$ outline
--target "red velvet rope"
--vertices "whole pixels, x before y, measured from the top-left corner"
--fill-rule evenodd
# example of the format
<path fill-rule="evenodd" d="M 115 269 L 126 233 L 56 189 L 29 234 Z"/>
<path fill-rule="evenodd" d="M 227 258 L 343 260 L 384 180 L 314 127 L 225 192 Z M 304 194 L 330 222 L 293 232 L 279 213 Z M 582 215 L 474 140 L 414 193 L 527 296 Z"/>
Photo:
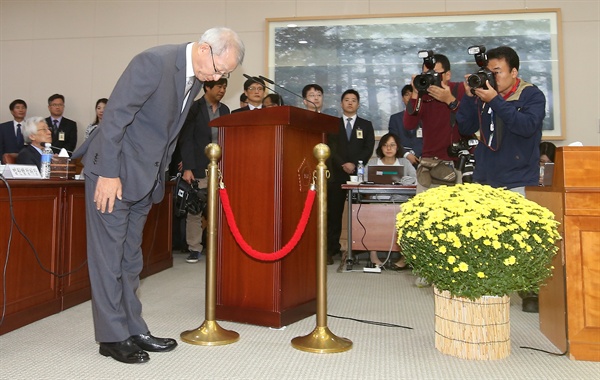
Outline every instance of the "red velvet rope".
<path fill-rule="evenodd" d="M 307 224 L 316 194 L 316 190 L 311 189 L 308 191 L 305 205 L 300 220 L 292 237 L 287 244 L 277 251 L 272 253 L 265 253 L 255 250 L 245 241 L 240 232 L 236 223 L 231 207 L 227 192 L 225 188 L 220 188 L 219 193 L 224 212 L 230 229 L 236 241 L 246 254 L 260 261 L 275 261 L 287 256 L 297 244 L 303 234 Z"/>

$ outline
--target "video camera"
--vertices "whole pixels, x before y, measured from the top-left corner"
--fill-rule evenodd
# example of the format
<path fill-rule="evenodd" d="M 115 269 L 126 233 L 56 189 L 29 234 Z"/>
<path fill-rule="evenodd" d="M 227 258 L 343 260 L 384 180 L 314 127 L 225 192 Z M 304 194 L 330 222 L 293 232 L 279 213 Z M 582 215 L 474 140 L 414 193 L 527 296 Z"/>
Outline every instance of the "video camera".
<path fill-rule="evenodd" d="M 175 214 L 178 218 L 184 216 L 188 213 L 193 215 L 197 215 L 203 211 L 207 202 L 207 188 L 199 189 L 196 181 L 189 184 L 180 176 L 177 177 L 175 192 Z"/>
<path fill-rule="evenodd" d="M 426 94 L 429 86 L 434 85 L 442 88 L 442 81 L 441 74 L 434 71 L 434 69 L 436 62 L 433 51 L 431 50 L 423 50 L 418 52 L 418 57 L 423 59 L 427 71 L 419 75 L 415 76 L 413 83 L 414 86 L 420 95 Z"/>
<path fill-rule="evenodd" d="M 450 156 L 459 158 L 457 167 L 456 168 L 462 172 L 462 183 L 470 183 L 474 180 L 472 178 L 475 165 L 475 156 L 469 152 L 471 148 L 478 145 L 479 141 L 473 138 L 469 139 L 464 138 L 457 142 L 453 143 L 448 147 L 447 151 Z"/>
<path fill-rule="evenodd" d="M 471 75 L 467 78 L 467 82 L 470 88 L 472 93 L 475 94 L 474 90 L 477 88 L 487 89 L 486 81 L 490 81 L 489 82 L 492 88 L 496 89 L 496 83 L 494 73 L 487 68 L 488 60 L 485 46 L 481 45 L 476 45 L 468 48 L 468 54 L 475 56 L 475 60 L 477 64 L 480 68 L 477 72 Z"/>

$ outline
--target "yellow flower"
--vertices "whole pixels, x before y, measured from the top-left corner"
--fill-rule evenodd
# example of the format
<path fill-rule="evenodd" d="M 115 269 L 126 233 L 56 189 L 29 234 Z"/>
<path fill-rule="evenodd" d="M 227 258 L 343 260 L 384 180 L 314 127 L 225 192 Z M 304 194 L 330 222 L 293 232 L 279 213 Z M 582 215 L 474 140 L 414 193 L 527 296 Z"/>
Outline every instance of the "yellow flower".
<path fill-rule="evenodd" d="M 459 271 L 459 268 L 457 267 L 453 267 L 453 272 L 455 273 Z"/>
<path fill-rule="evenodd" d="M 449 256 L 447 260 L 448 263 L 450 264 L 454 264 L 456 260 L 457 259 L 453 256 Z"/>
<path fill-rule="evenodd" d="M 511 256 L 503 261 L 504 265 L 509 266 L 515 264 L 516 260 L 515 256 L 512 256 L 511 254 Z"/>
<path fill-rule="evenodd" d="M 481 278 L 485 278 L 485 276 L 484 272 L 481 272 L 481 271 L 477 273 L 477 277 Z"/>
<path fill-rule="evenodd" d="M 468 264 L 464 262 L 460 262 L 458 267 L 460 271 L 464 272 L 468 271 L 469 266 Z"/>
<path fill-rule="evenodd" d="M 439 252 L 441 253 L 445 253 L 447 252 L 447 248 L 444 246 L 440 246 L 438 249 Z"/>

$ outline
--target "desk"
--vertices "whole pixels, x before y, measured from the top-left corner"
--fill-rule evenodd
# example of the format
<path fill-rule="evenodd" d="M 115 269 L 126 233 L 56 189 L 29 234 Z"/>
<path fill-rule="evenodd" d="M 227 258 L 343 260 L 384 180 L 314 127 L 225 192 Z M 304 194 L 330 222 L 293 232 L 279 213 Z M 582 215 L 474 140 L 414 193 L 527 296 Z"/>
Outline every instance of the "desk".
<path fill-rule="evenodd" d="M 12 195 L 10 200 L 5 183 L 0 181 L 0 261 L 4 267 L 10 234 L 11 218 L 11 199 L 16 222 L 37 252 L 41 264 L 50 271 L 63 276 L 55 276 L 42 269 L 29 243 L 17 229 L 13 227 L 5 281 L 6 289 L 2 289 L 4 282 L 0 280 L 0 294 L 6 293 L 6 299 L 0 295 L 0 308 L 6 302 L 6 316 L 0 328 L 0 335 L 61 311 L 90 299 L 90 286 L 86 260 L 85 182 L 81 180 L 8 180 Z M 165 197 L 161 203 L 153 206 L 148 216 L 143 235 L 142 248 L 144 259 L 143 276 L 147 276 L 172 266 L 171 238 L 172 192 L 172 182 L 165 188 Z"/>
<path fill-rule="evenodd" d="M 416 186 L 386 185 L 378 185 L 366 184 L 354 185 L 344 184 L 341 189 L 347 190 L 348 211 L 347 216 L 347 228 L 348 244 L 346 264 L 346 270 L 351 271 L 354 263 L 353 249 L 360 250 L 369 250 L 388 251 L 394 240 L 392 251 L 400 251 L 395 241 L 395 216 L 400 211 L 399 204 L 416 194 Z M 355 221 L 360 210 L 360 221 L 370 233 L 361 241 L 354 241 L 352 237 L 353 233 L 362 228 Z M 394 195 L 407 197 L 402 200 L 393 201 L 389 198 Z M 354 198 L 357 202 L 352 204 Z"/>

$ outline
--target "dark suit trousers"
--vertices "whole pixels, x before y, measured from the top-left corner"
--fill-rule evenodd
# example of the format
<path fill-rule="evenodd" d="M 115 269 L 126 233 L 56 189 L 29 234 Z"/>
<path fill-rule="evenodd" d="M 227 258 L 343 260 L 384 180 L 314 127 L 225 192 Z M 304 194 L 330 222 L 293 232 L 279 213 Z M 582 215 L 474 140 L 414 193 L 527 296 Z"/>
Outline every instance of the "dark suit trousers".
<path fill-rule="evenodd" d="M 341 188 L 341 183 L 328 183 L 327 192 L 327 255 L 331 256 L 336 254 L 341 251 L 340 239 L 342 227 L 342 221 L 345 202 L 346 202 L 347 192 Z"/>
<path fill-rule="evenodd" d="M 93 200 L 97 179 L 96 175 L 86 175 L 85 184 L 87 235 L 87 255 L 92 294 L 92 308 L 96 342 L 116 342 L 124 340 L 133 335 L 147 332 L 148 328 L 142 317 L 142 305 L 136 293 L 139 286 L 139 276 L 143 266 L 143 258 L 141 248 L 143 228 L 152 204 L 149 194 L 141 200 L 136 202 L 121 201 L 117 199 L 112 213 L 99 213 Z"/>

